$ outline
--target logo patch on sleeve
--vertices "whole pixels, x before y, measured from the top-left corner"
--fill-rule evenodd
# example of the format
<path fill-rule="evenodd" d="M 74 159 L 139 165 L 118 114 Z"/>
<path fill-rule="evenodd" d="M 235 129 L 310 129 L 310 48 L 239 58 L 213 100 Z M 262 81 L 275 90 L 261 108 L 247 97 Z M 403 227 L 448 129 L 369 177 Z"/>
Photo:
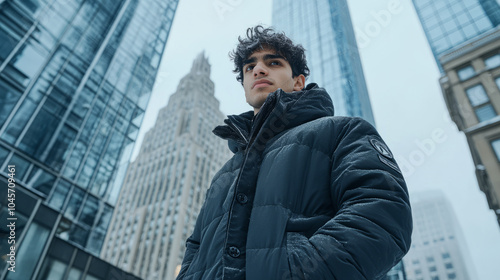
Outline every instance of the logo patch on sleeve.
<path fill-rule="evenodd" d="M 391 168 L 400 173 L 402 173 L 401 172 L 398 167 L 395 163 L 390 160 L 393 159 L 393 156 L 389 149 L 384 143 L 379 140 L 375 139 L 370 139 L 371 144 L 379 154 L 378 157 L 381 162 Z"/>
<path fill-rule="evenodd" d="M 392 160 L 393 156 L 388 147 L 382 142 L 376 139 L 370 139 L 370 142 L 371 144 L 377 151 L 379 153 L 383 156 Z"/>

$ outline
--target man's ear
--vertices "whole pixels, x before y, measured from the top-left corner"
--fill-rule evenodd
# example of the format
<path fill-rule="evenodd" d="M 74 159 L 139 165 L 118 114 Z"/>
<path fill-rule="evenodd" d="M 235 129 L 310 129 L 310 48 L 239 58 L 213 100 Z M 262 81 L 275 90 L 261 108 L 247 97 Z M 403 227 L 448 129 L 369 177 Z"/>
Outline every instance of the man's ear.
<path fill-rule="evenodd" d="M 294 80 L 294 85 L 293 90 L 296 91 L 300 91 L 304 88 L 305 84 L 305 76 L 302 74 L 299 75 L 293 78 Z"/>

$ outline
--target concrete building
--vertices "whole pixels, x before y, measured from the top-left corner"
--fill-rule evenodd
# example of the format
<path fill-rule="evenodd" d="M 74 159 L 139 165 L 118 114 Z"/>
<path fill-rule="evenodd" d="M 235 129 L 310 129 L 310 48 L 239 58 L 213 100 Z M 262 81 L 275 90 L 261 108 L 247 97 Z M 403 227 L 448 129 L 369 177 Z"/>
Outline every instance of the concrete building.
<path fill-rule="evenodd" d="M 20 1 L 2 0 L 0 4 L 0 192 L 0 216 L 4 222 L 7 216 L 7 181 L 15 179 L 15 234 L 16 272 L 9 271 L 10 263 L 0 262 L 0 279 L 137 279 L 99 259 L 100 252 L 124 174 L 150 95 L 177 6 L 178 0 L 40 0 Z M 10 232 L 3 221 L 0 227 L 0 255 L 3 260 L 8 260 L 6 236 Z M 10 172 L 7 166 L 15 166 L 15 172 Z"/>
<path fill-rule="evenodd" d="M 500 118 L 498 114 L 500 110 L 500 98 L 499 94 L 500 80 L 500 0 L 470 0 L 466 1 L 452 0 L 412 0 L 435 58 L 442 75 L 440 82 L 446 104 L 452 118 L 459 130 L 465 133 L 475 167 L 476 176 L 481 190 L 485 193 L 490 208 L 494 210 L 500 225 Z"/>
<path fill-rule="evenodd" d="M 430 191 L 426 192 L 412 194 L 411 200 L 414 228 L 411 249 L 403 259 L 407 280 L 442 280 L 446 279 L 467 280 L 472 280 L 476 279 L 473 270 L 472 263 L 468 258 L 468 252 L 463 235 L 454 213 L 453 209 L 443 193 L 439 191 Z"/>
<path fill-rule="evenodd" d="M 311 74 L 306 82 L 314 82 L 327 90 L 333 101 L 336 115 L 362 117 L 373 125 L 375 124 L 357 45 L 348 7 L 346 0 L 320 0 L 307 2 L 291 0 L 273 0 L 272 24 L 277 30 L 282 31 L 296 43 L 302 44 L 306 50 L 306 55 Z"/>
<path fill-rule="evenodd" d="M 214 84 L 210 79 L 210 64 L 202 52 L 194 61 L 190 73 L 181 79 L 176 91 L 170 98 L 167 106 L 161 109 L 154 127 L 146 133 L 138 157 L 129 166 L 120 197 L 103 248 L 102 257 L 121 268 L 145 279 L 173 279 L 184 255 L 186 239 L 192 232 L 198 214 L 205 199 L 206 192 L 214 175 L 231 156 L 227 143 L 213 134 L 212 129 L 223 122 L 225 117 L 219 109 L 219 102 L 214 95 Z"/>
<path fill-rule="evenodd" d="M 467 139 L 474 164 L 479 187 L 485 193 L 489 206 L 495 213 L 500 226 L 500 118 L 498 114 L 500 110 L 500 27 L 491 32 L 487 33 L 442 55 L 440 61 L 443 67 L 444 73 L 440 81 L 445 101 L 451 116 L 460 131 L 464 132 Z"/>
<path fill-rule="evenodd" d="M 404 266 L 403 262 L 400 262 L 390 270 L 384 278 L 381 279 L 385 280 L 407 280 L 404 268 Z"/>

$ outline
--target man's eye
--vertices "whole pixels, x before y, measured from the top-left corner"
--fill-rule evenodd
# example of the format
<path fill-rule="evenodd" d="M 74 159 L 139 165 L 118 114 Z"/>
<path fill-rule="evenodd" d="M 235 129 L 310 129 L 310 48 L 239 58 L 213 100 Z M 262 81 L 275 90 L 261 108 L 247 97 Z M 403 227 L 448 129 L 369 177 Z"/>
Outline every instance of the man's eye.
<path fill-rule="evenodd" d="M 278 61 L 274 61 L 270 62 L 270 65 L 277 66 L 275 65 L 279 65 L 282 64 Z"/>
<path fill-rule="evenodd" d="M 246 67 L 245 70 L 246 72 L 250 71 L 255 67 L 252 65 L 250 65 Z"/>

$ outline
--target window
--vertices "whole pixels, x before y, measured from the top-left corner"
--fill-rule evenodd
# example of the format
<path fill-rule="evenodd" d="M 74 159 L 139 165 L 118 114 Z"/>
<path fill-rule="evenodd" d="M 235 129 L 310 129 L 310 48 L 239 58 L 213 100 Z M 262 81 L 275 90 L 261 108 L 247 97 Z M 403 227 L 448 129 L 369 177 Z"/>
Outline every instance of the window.
<path fill-rule="evenodd" d="M 493 108 L 491 104 L 488 104 L 484 106 L 475 110 L 476 112 L 477 117 L 480 122 L 488 120 L 496 116 L 497 115 Z"/>
<path fill-rule="evenodd" d="M 451 44 L 456 45 L 466 40 L 461 30 L 457 30 L 449 34 L 449 37 Z"/>
<path fill-rule="evenodd" d="M 54 169 L 58 171 L 60 170 L 66 158 L 69 156 L 67 151 L 72 144 L 74 139 L 76 136 L 77 132 L 68 126 L 64 125 L 61 130 L 54 144 L 53 145 L 51 150 L 45 162 Z"/>
<path fill-rule="evenodd" d="M 36 108 L 36 104 L 29 99 L 25 99 L 21 106 L 17 111 L 13 119 L 11 120 L 4 133 L 1 137 L 9 143 L 13 144 L 21 133 L 23 129 L 26 125 Z"/>
<path fill-rule="evenodd" d="M 448 279 L 456 279 L 456 273 L 450 273 L 447 275 Z"/>
<path fill-rule="evenodd" d="M 463 31 L 467 37 L 468 38 L 470 38 L 478 34 L 478 30 L 477 32 L 475 25 L 473 23 L 469 23 L 462 27 L 462 29 Z M 465 14 L 464 15 L 466 18 Z"/>
<path fill-rule="evenodd" d="M 78 188 L 74 187 L 74 189 L 69 202 L 65 211 L 65 215 L 71 218 L 75 218 L 80 208 L 81 204 L 83 200 L 84 192 Z"/>
<path fill-rule="evenodd" d="M 472 106 L 476 106 L 481 105 L 487 102 L 489 102 L 489 98 L 481 84 L 479 84 L 467 89 L 466 91 L 469 99 Z"/>
<path fill-rule="evenodd" d="M 70 270 L 69 274 L 67 279 L 76 280 L 76 279 L 80 279 L 80 277 L 82 273 L 83 272 L 79 269 L 72 267 Z M 50 279 L 52 278 L 48 278 L 46 279 Z"/>
<path fill-rule="evenodd" d="M 8 162 L 9 165 L 14 165 L 16 170 L 15 174 L 19 180 L 23 180 L 23 179 L 27 172 L 30 165 L 30 162 L 22 157 L 18 156 L 19 155 L 14 154 L 10 159 Z"/>
<path fill-rule="evenodd" d="M 40 18 L 40 24 L 46 28 L 55 38 L 58 38 L 64 29 L 68 24 L 68 22 L 61 16 L 57 13 L 55 9 L 48 9 L 45 16 Z"/>
<path fill-rule="evenodd" d="M 51 111 L 55 109 L 57 114 L 62 113 L 61 111 L 64 110 L 61 106 L 54 102 L 49 102 L 49 99 L 45 104 L 43 109 L 38 113 L 35 119 L 30 126 L 19 145 L 19 148 L 29 154 L 34 156 L 38 158 L 43 154 L 58 125 L 59 119 L 58 115 L 52 113 Z"/>
<path fill-rule="evenodd" d="M 453 267 L 452 263 L 445 263 L 445 267 L 448 269 L 452 269 Z"/>
<path fill-rule="evenodd" d="M 442 253 L 442 258 L 445 259 L 449 259 L 450 258 L 450 254 L 446 252 L 447 253 Z"/>
<path fill-rule="evenodd" d="M 52 258 L 48 258 L 44 265 L 43 269 L 41 274 L 43 275 L 43 279 L 63 279 L 67 266 L 66 264 L 60 261 L 56 260 Z M 41 277 L 38 279 L 42 279 Z"/>
<path fill-rule="evenodd" d="M 469 66 L 464 67 L 458 70 L 457 73 L 460 80 L 463 81 L 468 79 L 476 75 L 474 68 L 473 67 L 469 65 Z"/>
<path fill-rule="evenodd" d="M 434 257 L 431 256 L 426 258 L 427 262 L 434 262 Z"/>
<path fill-rule="evenodd" d="M 486 67 L 486 68 L 490 69 L 495 68 L 499 66 L 500 66 L 500 54 L 496 54 L 494 55 L 489 57 L 484 60 Z"/>
<path fill-rule="evenodd" d="M 104 203 L 100 217 L 97 224 L 96 225 L 96 229 L 99 229 L 103 231 L 106 231 L 108 226 L 110 223 L 113 212 L 113 208 L 105 204 Z"/>
<path fill-rule="evenodd" d="M 0 82 L 0 92 L 3 92 L 0 96 L 0 126 L 2 126 L 12 110 L 18 101 L 21 95 L 19 92 L 11 88 L 2 82 Z"/>
<path fill-rule="evenodd" d="M 2 43 L 0 46 L 0 62 L 3 62 L 15 47 L 17 45 L 18 41 L 16 38 L 7 32 L 2 28 L 1 30 L 0 28 L 0 41 L 2 41 Z"/>
<path fill-rule="evenodd" d="M 27 44 L 23 45 L 23 48 L 17 53 L 16 57 L 12 60 L 15 67 L 29 78 L 32 78 L 39 70 L 43 64 L 48 54 L 45 50 L 35 47 L 32 41 Z M 25 81 L 24 85 L 27 85 L 27 82 Z"/>
<path fill-rule="evenodd" d="M 481 84 L 479 84 L 466 89 L 467 95 L 469 99 L 470 103 L 474 110 L 479 122 L 482 122 L 490 119 L 496 116 L 497 114 L 494 109 L 484 88 Z"/>
<path fill-rule="evenodd" d="M 80 216 L 79 221 L 91 227 L 93 225 L 96 215 L 98 211 L 98 200 L 94 197 L 90 195 L 89 195 L 86 200 L 82 209 L 81 215 Z"/>
<path fill-rule="evenodd" d="M 55 180 L 55 176 L 38 167 L 34 167 L 30 173 L 30 174 L 27 179 L 27 183 L 31 188 L 41 192 L 42 193 L 48 196 L 53 186 Z"/>
<path fill-rule="evenodd" d="M 30 226 L 17 252 L 16 257 L 16 264 L 25 269 L 16 270 L 16 272 L 8 272 L 6 279 L 10 280 L 19 279 L 31 279 L 32 274 L 41 255 L 44 248 L 50 232 L 49 228 L 35 222 L 33 222 Z"/>
<path fill-rule="evenodd" d="M 3 162 L 4 162 L 7 157 L 7 156 L 9 153 L 9 151 L 1 146 L 0 147 L 0 167 L 1 167 Z"/>
<path fill-rule="evenodd" d="M 491 142 L 491 144 L 496 155 L 498 161 L 500 161 L 500 138 L 496 139 Z"/>
<path fill-rule="evenodd" d="M 57 185 L 55 190 L 52 195 L 49 201 L 49 205 L 50 205 L 55 208 L 60 210 L 62 207 L 71 186 L 70 183 L 62 180 L 60 180 Z"/>
<path fill-rule="evenodd" d="M 85 248 L 86 244 L 86 243 L 90 230 L 87 229 L 77 224 L 72 224 L 69 234 L 69 240 Z"/>

